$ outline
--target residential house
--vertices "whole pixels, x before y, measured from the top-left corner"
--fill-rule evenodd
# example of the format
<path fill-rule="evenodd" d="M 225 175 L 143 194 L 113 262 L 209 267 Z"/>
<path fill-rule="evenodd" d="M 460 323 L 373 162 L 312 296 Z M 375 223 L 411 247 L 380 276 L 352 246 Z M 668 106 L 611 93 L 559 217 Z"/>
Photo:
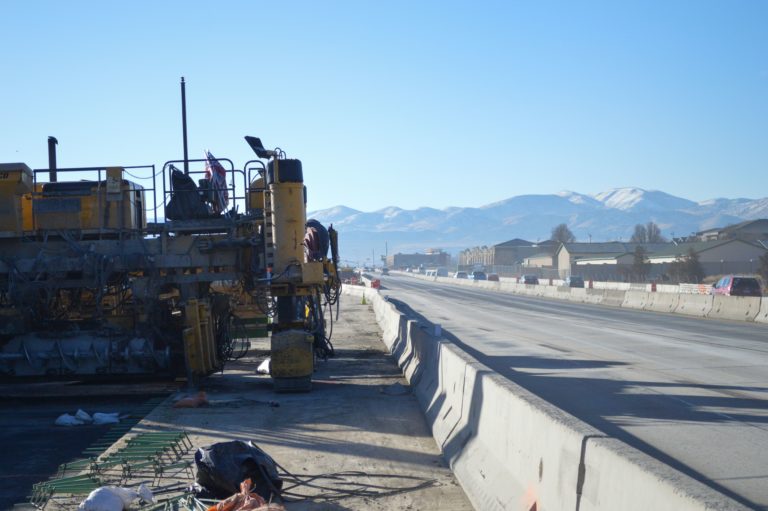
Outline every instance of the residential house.
<path fill-rule="evenodd" d="M 755 219 L 719 228 L 714 228 L 698 232 L 695 235 L 696 241 L 711 241 L 733 239 L 738 239 L 755 242 L 763 240 L 768 240 L 768 219 Z"/>

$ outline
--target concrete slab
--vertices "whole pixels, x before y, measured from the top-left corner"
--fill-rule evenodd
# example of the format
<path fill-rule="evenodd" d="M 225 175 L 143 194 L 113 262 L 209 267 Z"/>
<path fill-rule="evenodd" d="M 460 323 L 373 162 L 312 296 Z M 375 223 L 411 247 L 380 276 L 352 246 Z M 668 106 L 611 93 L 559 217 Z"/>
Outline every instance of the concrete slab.
<path fill-rule="evenodd" d="M 374 498 L 351 494 L 346 498 L 330 501 L 319 499 L 286 504 L 287 510 L 471 510 L 471 506 L 440 453 L 411 389 L 384 345 L 370 304 L 361 305 L 361 297 L 344 295 L 342 299 L 340 320 L 334 323 L 333 338 L 337 356 L 318 365 L 311 394 L 274 394 L 268 377 L 256 375 L 257 359 L 252 356 L 228 367 L 226 373 L 209 378 L 204 385 L 212 406 L 195 409 L 175 409 L 167 405 L 156 409 L 134 430 L 185 429 L 196 446 L 235 439 L 252 440 L 291 473 L 299 477 L 317 474 L 358 473 L 340 476 L 382 495 Z M 294 490 L 315 496 L 323 490 L 303 486 Z M 389 490 L 424 485 L 421 489 L 399 492 Z M 318 479 L 313 484 L 329 484 L 333 481 Z M 277 401 L 279 406 L 269 406 L 268 401 Z"/>

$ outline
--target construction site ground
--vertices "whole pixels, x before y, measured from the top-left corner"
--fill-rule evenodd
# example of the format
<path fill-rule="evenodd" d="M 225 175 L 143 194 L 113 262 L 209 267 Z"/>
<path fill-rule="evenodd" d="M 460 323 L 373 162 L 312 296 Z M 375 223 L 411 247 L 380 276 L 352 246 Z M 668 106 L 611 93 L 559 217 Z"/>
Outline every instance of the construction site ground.
<path fill-rule="evenodd" d="M 287 510 L 471 510 L 471 506 L 440 453 L 416 400 L 383 343 L 371 307 L 354 297 L 345 295 L 341 297 L 341 315 L 333 325 L 333 340 L 337 356 L 318 363 L 311 393 L 277 394 L 273 392 L 270 378 L 256 373 L 256 368 L 268 349 L 268 339 L 252 341 L 249 355 L 228 365 L 225 372 L 208 377 L 197 389 L 177 393 L 147 415 L 129 434 L 181 429 L 188 433 L 193 447 L 186 452 L 183 459 L 192 460 L 197 447 L 230 440 L 252 441 L 270 455 L 281 467 L 299 480 L 309 483 L 292 488 L 292 492 L 307 495 L 308 499 L 284 503 Z M 137 473 L 123 484 L 130 487 L 144 480 L 162 488 L 177 488 L 195 481 L 190 470 L 173 470 L 160 480 Z M 205 391 L 209 405 L 196 408 L 174 408 L 173 403 L 183 394 L 195 395 L 197 390 Z M 48 509 L 73 508 L 80 499 L 53 501 Z M 158 497 L 167 498 L 177 493 L 169 492 Z"/>

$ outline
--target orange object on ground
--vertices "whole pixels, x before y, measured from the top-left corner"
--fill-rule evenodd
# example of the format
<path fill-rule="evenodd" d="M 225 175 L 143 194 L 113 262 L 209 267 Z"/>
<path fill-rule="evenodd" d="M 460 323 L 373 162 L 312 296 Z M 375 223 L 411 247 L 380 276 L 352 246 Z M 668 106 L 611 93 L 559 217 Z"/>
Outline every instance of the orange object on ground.
<path fill-rule="evenodd" d="M 207 511 L 285 511 L 285 507 L 279 504 L 269 504 L 259 494 L 250 492 L 252 483 L 249 477 L 240 484 L 240 493 L 235 494 L 213 506 L 209 507 Z"/>
<path fill-rule="evenodd" d="M 196 408 L 202 406 L 208 405 L 207 395 L 204 391 L 200 391 L 197 396 L 184 398 L 176 402 L 173 406 L 175 408 Z"/>

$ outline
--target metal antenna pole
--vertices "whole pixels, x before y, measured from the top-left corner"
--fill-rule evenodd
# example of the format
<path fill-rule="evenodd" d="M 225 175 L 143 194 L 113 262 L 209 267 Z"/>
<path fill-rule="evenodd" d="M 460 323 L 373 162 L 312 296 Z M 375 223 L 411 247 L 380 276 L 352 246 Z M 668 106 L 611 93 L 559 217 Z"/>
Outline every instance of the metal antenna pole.
<path fill-rule="evenodd" d="M 188 176 L 189 172 L 188 153 L 187 131 L 186 108 L 185 81 L 184 77 L 182 75 L 181 80 L 181 92 L 182 114 L 183 142 L 184 171 Z"/>

